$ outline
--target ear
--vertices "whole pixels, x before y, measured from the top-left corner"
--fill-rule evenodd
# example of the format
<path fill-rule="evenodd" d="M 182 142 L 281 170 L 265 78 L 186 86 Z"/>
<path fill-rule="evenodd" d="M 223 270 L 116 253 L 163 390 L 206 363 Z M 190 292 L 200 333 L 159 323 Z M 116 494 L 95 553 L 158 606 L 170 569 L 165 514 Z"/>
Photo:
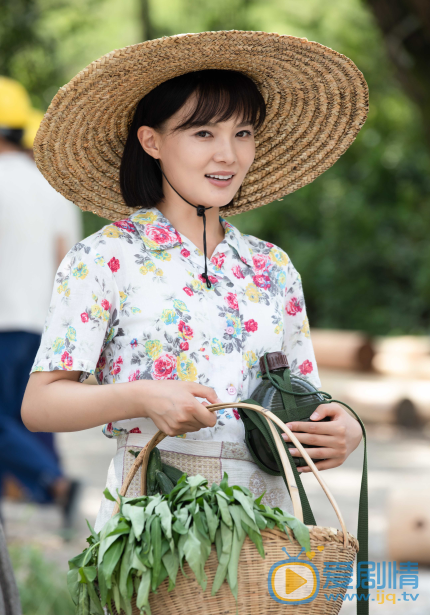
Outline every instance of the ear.
<path fill-rule="evenodd" d="M 137 132 L 137 136 L 140 143 L 145 152 L 151 156 L 156 159 L 160 159 L 159 144 L 159 136 L 155 129 L 151 127 L 145 126 L 141 126 Z"/>

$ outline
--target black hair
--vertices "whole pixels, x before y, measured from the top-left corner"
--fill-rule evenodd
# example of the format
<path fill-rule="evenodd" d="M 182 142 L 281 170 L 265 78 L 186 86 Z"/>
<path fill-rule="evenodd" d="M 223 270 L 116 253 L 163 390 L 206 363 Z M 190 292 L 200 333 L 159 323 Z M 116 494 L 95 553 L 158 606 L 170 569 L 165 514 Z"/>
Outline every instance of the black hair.
<path fill-rule="evenodd" d="M 161 172 L 153 157 L 144 151 L 137 137 L 138 128 L 144 125 L 157 129 L 177 111 L 181 108 L 190 96 L 195 92 L 197 101 L 194 110 L 175 130 L 202 126 L 213 120 L 225 121 L 236 115 L 253 125 L 256 131 L 263 123 L 266 116 L 266 107 L 264 99 L 253 80 L 238 71 L 215 69 L 208 69 L 184 74 L 165 81 L 151 91 L 139 101 L 132 120 L 121 161 L 120 172 L 120 186 L 123 199 L 128 206 L 138 208 L 155 206 L 163 199 L 162 180 Z"/>

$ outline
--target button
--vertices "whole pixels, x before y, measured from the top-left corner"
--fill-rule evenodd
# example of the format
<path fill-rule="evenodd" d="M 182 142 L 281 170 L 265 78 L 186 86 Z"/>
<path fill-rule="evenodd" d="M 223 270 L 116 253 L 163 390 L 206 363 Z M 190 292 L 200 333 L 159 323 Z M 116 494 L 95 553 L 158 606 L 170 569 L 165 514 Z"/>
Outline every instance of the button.
<path fill-rule="evenodd" d="M 237 391 L 235 387 L 232 385 L 230 385 L 227 390 L 227 392 L 231 395 L 235 395 Z"/>
<path fill-rule="evenodd" d="M 230 335 L 234 333 L 234 327 L 230 326 L 229 325 L 226 329 L 226 333 Z"/>

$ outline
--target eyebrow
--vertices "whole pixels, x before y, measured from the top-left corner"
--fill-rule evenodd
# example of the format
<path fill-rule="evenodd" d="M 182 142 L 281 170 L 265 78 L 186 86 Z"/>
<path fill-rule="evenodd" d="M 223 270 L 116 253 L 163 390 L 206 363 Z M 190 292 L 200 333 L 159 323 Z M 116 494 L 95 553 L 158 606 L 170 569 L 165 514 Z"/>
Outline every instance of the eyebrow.
<path fill-rule="evenodd" d="M 236 126 L 238 127 L 242 127 L 252 125 L 252 122 L 248 121 L 243 121 Z M 204 124 L 201 125 L 210 126 L 216 126 L 217 124 L 217 122 L 208 122 Z"/>

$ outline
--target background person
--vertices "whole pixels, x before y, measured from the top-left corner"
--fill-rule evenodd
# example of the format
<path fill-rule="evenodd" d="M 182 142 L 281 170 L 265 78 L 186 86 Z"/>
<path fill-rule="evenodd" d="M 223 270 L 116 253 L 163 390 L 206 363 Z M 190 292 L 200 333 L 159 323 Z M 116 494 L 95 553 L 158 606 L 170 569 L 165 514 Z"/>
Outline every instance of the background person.
<path fill-rule="evenodd" d="M 56 502 L 63 508 L 65 524 L 69 526 L 78 491 L 78 483 L 64 476 L 55 447 L 53 433 L 32 433 L 23 425 L 20 414 L 21 404 L 32 364 L 38 348 L 51 295 L 54 274 L 64 255 L 82 236 L 80 210 L 52 188 L 37 168 L 32 157 L 32 143 L 43 113 L 31 108 L 28 92 L 17 82 L 5 77 L 0 77 L 0 333 L 0 484 L 8 474 L 14 476 L 33 500 L 40 503 Z"/>

